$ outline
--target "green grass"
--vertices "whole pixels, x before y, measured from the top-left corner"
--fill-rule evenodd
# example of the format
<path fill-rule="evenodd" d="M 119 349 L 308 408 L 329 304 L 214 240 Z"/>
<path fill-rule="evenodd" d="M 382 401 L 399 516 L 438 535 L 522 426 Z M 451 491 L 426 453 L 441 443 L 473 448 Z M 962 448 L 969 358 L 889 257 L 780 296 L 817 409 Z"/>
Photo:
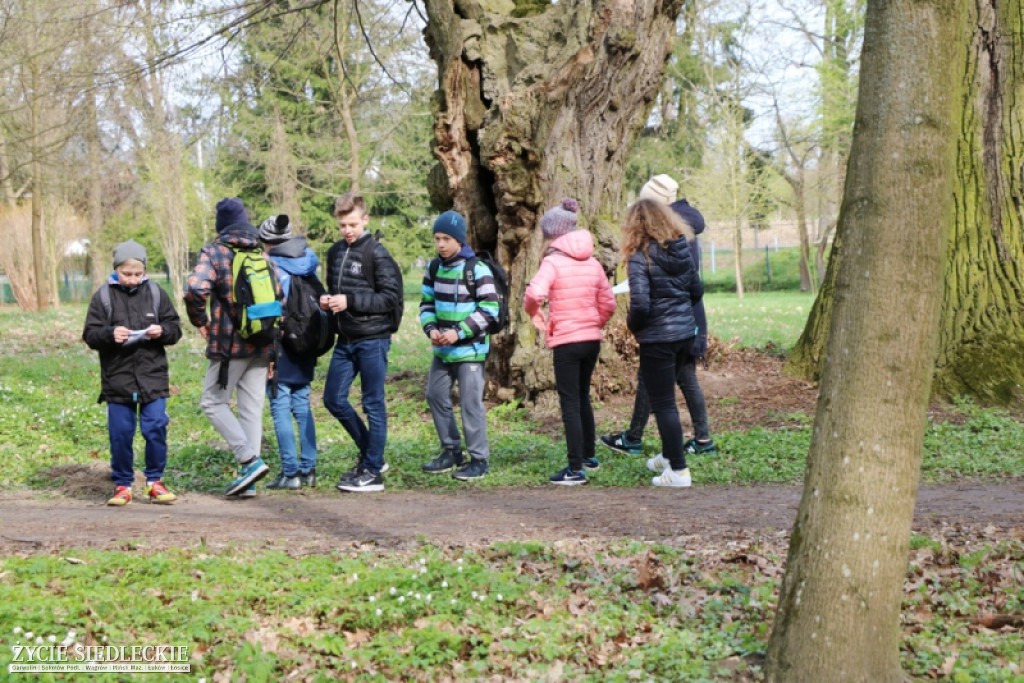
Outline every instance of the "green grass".
<path fill-rule="evenodd" d="M 100 389 L 97 355 L 78 340 L 84 306 L 67 306 L 55 311 L 28 317 L 9 307 L 0 309 L 0 328 L 6 331 L 0 344 L 0 487 L 53 489 L 56 485 L 49 474 L 60 465 L 108 461 L 105 406 L 95 402 Z M 429 343 L 416 326 L 414 300 L 409 300 L 403 329 L 394 337 L 388 386 L 389 441 L 386 455 L 394 469 L 388 477 L 388 489 L 452 490 L 466 485 L 446 478 L 421 473 L 419 466 L 437 450 L 437 437 L 422 392 L 430 359 Z M 197 408 L 207 362 L 198 336 L 192 332 L 170 350 L 172 393 L 168 484 L 186 491 L 218 491 L 233 476 L 234 462 L 221 440 Z M 1024 475 L 1024 425 L 996 410 L 985 410 L 964 402 L 959 423 L 936 423 L 928 426 L 922 476 L 927 483 L 954 480 L 964 477 L 992 478 Z M 811 416 L 786 416 L 791 427 L 715 434 L 722 454 L 713 458 L 702 458 L 693 476 L 702 485 L 800 482 L 810 438 Z M 491 475 L 471 486 L 542 486 L 550 474 L 564 466 L 564 445 L 515 402 L 493 407 L 488 414 L 493 466 Z M 709 317 L 718 321 L 715 329 L 735 329 L 748 346 L 753 338 L 771 338 L 765 329 L 787 319 L 784 309 L 794 309 L 811 299 L 798 299 L 793 294 L 760 294 L 739 302 L 725 294 L 709 296 Z M 314 382 L 314 411 L 320 448 L 319 475 L 331 482 L 353 463 L 356 453 L 349 437 L 326 412 L 320 398 L 329 358 L 321 359 Z M 603 467 L 590 478 L 594 486 L 646 486 L 650 476 L 639 460 L 600 452 Z M 264 422 L 264 457 L 272 467 L 278 467 L 274 431 L 268 410 Z M 644 446 L 650 455 L 660 450 L 656 430 L 649 430 Z M 600 431 L 621 428 L 620 421 L 598 425 Z M 742 331 L 755 327 L 760 337 Z M 138 452 L 143 448 L 141 437 L 137 441 Z"/>
<path fill-rule="evenodd" d="M 512 542 L 475 550 L 425 547 L 384 553 L 368 551 L 292 556 L 280 552 L 239 548 L 171 549 L 159 554 L 88 550 L 0 559 L 0 668 L 6 671 L 16 644 L 54 641 L 92 645 L 174 645 L 188 648 L 193 680 L 334 680 L 343 675 L 360 680 L 470 680 L 511 677 L 520 680 L 626 681 L 631 680 L 758 680 L 785 550 L 782 544 L 734 543 L 732 560 L 708 556 L 704 547 L 680 548 L 625 542 L 610 544 Z M 943 545 L 915 549 L 905 597 L 904 670 L 912 677 L 934 677 L 954 652 L 953 680 L 1019 681 L 1010 666 L 1024 655 L 1024 644 L 1011 633 L 964 627 L 999 602 L 1006 614 L 1024 610 L 1024 590 L 1009 572 L 994 575 L 988 568 L 994 565 L 1024 567 L 1024 546 L 1007 542 L 958 555 Z M 88 680 L 102 682 L 125 680 L 121 674 L 94 674 Z M 149 674 L 137 680 L 181 680 L 181 676 Z"/>
<path fill-rule="evenodd" d="M 802 332 L 814 300 L 812 293 L 790 292 L 747 293 L 742 300 L 733 293 L 709 293 L 704 296 L 710 334 L 724 342 L 733 343 L 743 348 L 770 350 L 777 353 L 791 350 Z"/>
<path fill-rule="evenodd" d="M 161 644 L 188 646 L 195 678 L 260 681 L 331 680 L 346 674 L 357 680 L 518 678 L 576 680 L 758 680 L 785 550 L 784 543 L 730 549 L 731 556 L 764 557 L 768 564 L 724 560 L 707 547 L 663 547 L 637 543 L 536 543 L 525 540 L 473 550 L 424 546 L 386 553 L 361 549 L 296 557 L 249 547 L 170 549 L 165 552 L 76 550 L 0 558 L 0 671 L 12 661 L 11 645 L 27 637 L 62 640 L 71 630 L 79 643 L 120 645 Z M 85 306 L 69 306 L 41 315 L 27 316 L 7 306 L 0 311 L 0 488 L 55 490 L 54 466 L 108 462 L 104 409 L 95 402 L 99 387 L 97 355 L 78 341 Z M 1024 590 L 1014 577 L 1024 571 L 1024 548 L 1016 542 L 951 551 L 949 539 L 914 536 L 904 608 L 903 668 L 909 676 L 968 681 L 1020 681 L 1024 645 L 1017 634 L 971 627 L 970 619 L 985 611 L 1024 612 Z M 393 343 L 389 384 L 389 490 L 444 490 L 466 487 L 448 478 L 423 475 L 418 467 L 435 449 L 436 437 L 422 394 L 430 348 L 414 323 L 416 305 L 410 300 L 403 329 Z M 922 473 L 926 482 L 1022 475 L 1024 427 L 1004 414 L 965 402 L 956 407 L 958 421 L 929 425 Z M 197 407 L 206 362 L 199 339 L 192 332 L 170 353 L 172 370 L 170 483 L 183 491 L 219 491 L 233 471 L 233 459 Z M 721 455 L 702 459 L 694 472 L 698 484 L 797 483 L 803 476 L 812 418 L 795 413 L 784 417 L 789 427 L 717 434 Z M 564 447 L 514 402 L 489 410 L 494 473 L 472 487 L 539 486 L 564 462 Z M 709 311 L 722 330 L 731 324 L 742 344 L 787 346 L 783 336 L 762 335 L 764 326 L 811 304 L 809 297 L 761 294 L 739 302 L 729 295 L 710 295 Z M 316 401 L 322 476 L 331 482 L 356 455 L 347 437 Z M 592 479 L 594 486 L 644 486 L 649 476 L 638 459 L 609 455 Z M 640 587 L 638 567 L 647 562 L 664 583 Z M 266 416 L 264 455 L 275 465 L 273 428 Z M 139 681 L 182 680 L 177 676 L 148 674 Z M 124 676 L 96 674 L 89 680 L 116 681 Z M 658 450 L 656 436 L 645 441 L 648 454 Z M 326 359 L 313 386 L 322 388 Z"/>

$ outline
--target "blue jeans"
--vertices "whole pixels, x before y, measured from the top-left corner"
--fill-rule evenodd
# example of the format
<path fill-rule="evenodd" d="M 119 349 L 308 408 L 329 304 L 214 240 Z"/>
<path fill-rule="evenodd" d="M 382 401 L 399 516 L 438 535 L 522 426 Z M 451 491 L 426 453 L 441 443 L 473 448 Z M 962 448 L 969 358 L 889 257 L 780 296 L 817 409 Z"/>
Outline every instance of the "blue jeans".
<path fill-rule="evenodd" d="M 316 466 L 317 454 L 316 433 L 310 405 L 311 386 L 307 384 L 303 385 L 293 385 L 281 382 L 277 386 L 277 397 L 272 396 L 272 386 L 268 385 L 267 392 L 281 459 L 282 473 L 290 478 L 300 472 L 308 472 Z M 297 424 L 301 451 L 301 460 L 297 457 L 295 432 L 292 421 L 293 416 Z"/>
<path fill-rule="evenodd" d="M 167 460 L 167 428 L 169 421 L 166 409 L 167 398 L 161 398 L 143 404 L 137 403 L 130 404 L 108 403 L 108 430 L 110 445 L 112 478 L 117 486 L 131 486 L 134 479 L 134 461 L 133 442 L 136 429 L 136 415 L 142 435 L 145 440 L 145 475 L 147 483 L 157 481 L 162 479 Z"/>
<path fill-rule="evenodd" d="M 351 436 L 359 451 L 360 465 L 376 475 L 383 466 L 387 431 L 387 419 L 385 401 L 385 386 L 390 338 L 384 339 L 370 339 L 347 343 L 339 340 L 332 355 L 324 390 L 324 405 Z M 349 401 L 349 391 L 357 373 L 361 377 L 362 407 L 368 423 L 363 422 Z"/>

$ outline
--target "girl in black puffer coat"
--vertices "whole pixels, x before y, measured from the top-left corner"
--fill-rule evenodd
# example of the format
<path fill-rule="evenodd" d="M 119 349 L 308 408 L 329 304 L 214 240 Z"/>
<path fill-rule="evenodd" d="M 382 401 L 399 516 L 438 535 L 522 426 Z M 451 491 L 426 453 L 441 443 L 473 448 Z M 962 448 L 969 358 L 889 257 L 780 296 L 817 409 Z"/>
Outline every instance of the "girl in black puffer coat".
<path fill-rule="evenodd" d="M 648 460 L 647 466 L 660 475 L 651 480 L 654 486 L 689 487 L 691 482 L 675 398 L 675 378 L 679 375 L 698 444 L 710 441 L 705 401 L 696 376 L 696 359 L 693 354 L 694 342 L 698 333 L 693 306 L 703 298 L 703 288 L 687 244 L 693 237 L 692 230 L 673 212 L 660 202 L 642 198 L 629 208 L 624 227 L 623 259 L 626 263 L 630 289 L 630 307 L 627 324 L 639 343 L 640 371 L 645 381 L 663 445 L 663 453 Z"/>

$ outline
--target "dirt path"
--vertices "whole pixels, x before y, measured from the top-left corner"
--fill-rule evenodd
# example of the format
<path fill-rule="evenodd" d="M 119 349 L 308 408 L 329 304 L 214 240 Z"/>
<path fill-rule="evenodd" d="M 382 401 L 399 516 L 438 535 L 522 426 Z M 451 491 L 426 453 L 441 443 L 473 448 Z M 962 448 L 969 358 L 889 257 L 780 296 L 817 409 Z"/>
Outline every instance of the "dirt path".
<path fill-rule="evenodd" d="M 35 553 L 71 547 L 150 547 L 243 544 L 312 552 L 371 544 L 391 549 L 425 541 L 442 545 L 475 545 L 504 540 L 553 540 L 573 537 L 599 539 L 633 538 L 665 542 L 742 538 L 789 533 L 799 501 L 800 489 L 794 486 L 756 486 L 748 487 L 698 487 L 686 490 L 575 488 L 506 489 L 439 494 L 404 492 L 376 495 L 340 494 L 324 491 L 313 494 L 266 494 L 251 500 L 231 500 L 209 495 L 190 494 L 171 507 L 135 503 L 124 509 L 111 509 L 91 500 L 45 497 L 28 492 L 0 494 L 0 552 Z M 987 538 L 1024 538 L 1024 478 L 996 483 L 964 483 L 923 487 L 917 501 L 914 529 L 923 532 L 952 528 L 978 531 Z"/>

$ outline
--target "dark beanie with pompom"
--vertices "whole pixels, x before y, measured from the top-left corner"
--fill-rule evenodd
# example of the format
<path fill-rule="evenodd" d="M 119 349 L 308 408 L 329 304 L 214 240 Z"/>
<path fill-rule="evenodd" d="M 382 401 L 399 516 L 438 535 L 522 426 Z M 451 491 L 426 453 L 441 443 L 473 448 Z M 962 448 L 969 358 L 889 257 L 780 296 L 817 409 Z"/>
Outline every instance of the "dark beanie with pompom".
<path fill-rule="evenodd" d="M 555 238 L 573 231 L 577 229 L 579 204 L 574 198 L 564 198 L 559 206 L 549 209 L 543 216 L 540 222 L 541 229 L 545 238 Z"/>

